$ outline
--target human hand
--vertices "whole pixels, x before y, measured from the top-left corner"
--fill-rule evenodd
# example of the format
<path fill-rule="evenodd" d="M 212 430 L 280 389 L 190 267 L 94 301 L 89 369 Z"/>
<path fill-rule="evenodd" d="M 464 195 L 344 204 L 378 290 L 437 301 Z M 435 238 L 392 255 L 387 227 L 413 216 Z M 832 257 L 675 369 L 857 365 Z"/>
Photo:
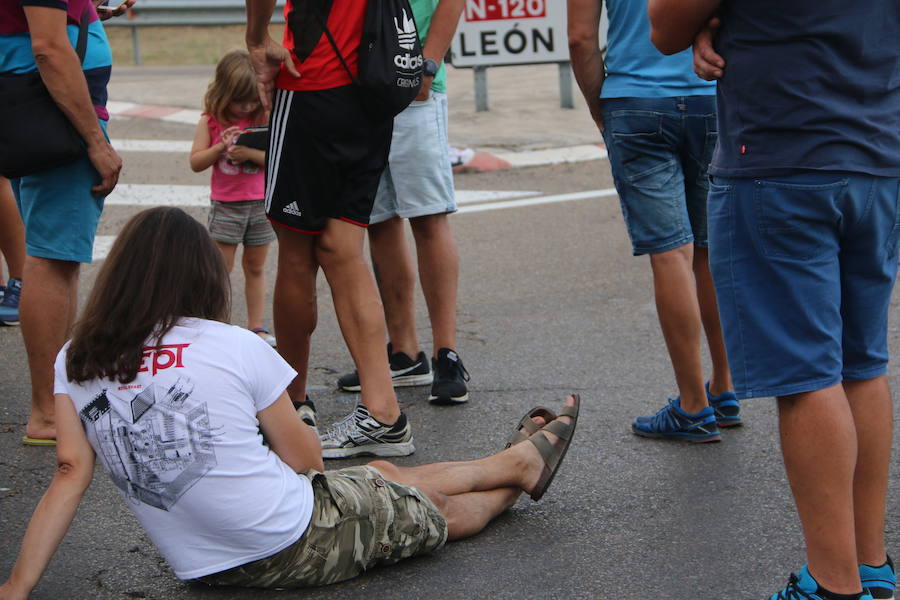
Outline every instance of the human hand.
<path fill-rule="evenodd" d="M 275 80 L 279 73 L 282 64 L 284 64 L 289 73 L 295 78 L 299 78 L 300 74 L 294 65 L 291 52 L 267 35 L 260 45 L 248 46 L 251 61 L 257 77 L 257 88 L 261 102 L 266 111 L 272 111 L 272 98 Z"/>
<path fill-rule="evenodd" d="M 109 7 L 100 10 L 100 5 L 106 0 L 92 0 L 100 19 L 104 21 L 114 17 L 120 16 L 125 13 L 135 4 L 137 0 L 125 0 L 115 8 Z"/>
<path fill-rule="evenodd" d="M 724 76 L 725 61 L 713 48 L 713 41 L 721 24 L 719 17 L 712 17 L 707 24 L 695 37 L 692 47 L 694 70 L 697 75 L 704 80 L 711 81 L 719 79 Z"/>
<path fill-rule="evenodd" d="M 226 149 L 233 144 L 234 141 L 237 136 L 242 130 L 239 126 L 232 126 L 225 129 L 222 133 L 220 137 L 222 142 L 226 147 Z"/>
<path fill-rule="evenodd" d="M 245 146 L 237 145 L 231 145 L 226 152 L 227 157 L 233 164 L 241 164 L 250 160 L 251 160 L 251 149 Z"/>
<path fill-rule="evenodd" d="M 93 186 L 92 189 L 93 194 L 98 197 L 104 197 L 110 194 L 118 182 L 119 175 L 123 165 L 123 161 L 109 143 L 104 140 L 102 143 L 93 144 L 88 146 L 88 158 L 99 174 L 101 178 L 100 184 Z"/>
<path fill-rule="evenodd" d="M 426 76 L 422 76 L 422 83 L 418 94 L 415 99 L 415 101 L 424 101 L 428 100 L 430 93 L 431 88 L 435 77 Z"/>

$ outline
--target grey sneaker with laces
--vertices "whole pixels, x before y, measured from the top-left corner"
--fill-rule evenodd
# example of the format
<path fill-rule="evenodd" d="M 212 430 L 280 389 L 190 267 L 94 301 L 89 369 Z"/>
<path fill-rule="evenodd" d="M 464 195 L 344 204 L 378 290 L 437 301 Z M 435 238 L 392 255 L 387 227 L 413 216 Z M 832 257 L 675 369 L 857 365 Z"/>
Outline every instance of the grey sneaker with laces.
<path fill-rule="evenodd" d="M 395 457 L 411 455 L 415 450 L 411 428 L 406 417 L 402 412 L 395 425 L 386 425 L 376 420 L 363 405 L 357 405 L 354 411 L 328 428 L 320 437 L 322 444 L 322 456 L 329 459 L 346 458 L 363 455 L 383 457 Z"/>

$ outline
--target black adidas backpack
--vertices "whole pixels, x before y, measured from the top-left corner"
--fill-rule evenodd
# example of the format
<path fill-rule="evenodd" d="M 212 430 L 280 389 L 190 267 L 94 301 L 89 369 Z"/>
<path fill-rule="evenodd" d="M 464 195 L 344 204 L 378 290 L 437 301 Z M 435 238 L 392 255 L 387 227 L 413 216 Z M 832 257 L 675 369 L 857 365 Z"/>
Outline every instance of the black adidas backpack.
<path fill-rule="evenodd" d="M 359 50 L 359 77 L 353 76 L 333 37 L 326 24 L 332 1 L 326 0 L 310 8 L 315 23 L 310 22 L 309 13 L 289 15 L 289 25 L 294 31 L 296 41 L 299 30 L 311 27 L 324 32 L 343 66 L 355 83 L 364 90 L 366 112 L 375 120 L 391 118 L 404 110 L 416 97 L 421 86 L 423 58 L 421 46 L 412 11 L 408 0 L 368 0 Z M 313 42 L 294 49 L 300 60 L 306 59 L 320 36 L 315 34 L 302 37 Z"/>

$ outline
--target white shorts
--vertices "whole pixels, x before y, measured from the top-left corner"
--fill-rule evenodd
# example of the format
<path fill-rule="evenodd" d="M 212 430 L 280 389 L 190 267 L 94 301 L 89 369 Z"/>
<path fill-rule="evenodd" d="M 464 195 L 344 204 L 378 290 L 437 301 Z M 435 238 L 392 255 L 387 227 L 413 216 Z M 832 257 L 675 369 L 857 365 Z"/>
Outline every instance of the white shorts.
<path fill-rule="evenodd" d="M 380 179 L 374 206 L 370 218 L 370 224 L 378 223 L 396 216 L 406 218 L 455 212 L 457 208 L 455 200 L 447 128 L 448 114 L 446 93 L 432 92 L 426 101 L 415 101 L 395 118 L 388 164 Z"/>

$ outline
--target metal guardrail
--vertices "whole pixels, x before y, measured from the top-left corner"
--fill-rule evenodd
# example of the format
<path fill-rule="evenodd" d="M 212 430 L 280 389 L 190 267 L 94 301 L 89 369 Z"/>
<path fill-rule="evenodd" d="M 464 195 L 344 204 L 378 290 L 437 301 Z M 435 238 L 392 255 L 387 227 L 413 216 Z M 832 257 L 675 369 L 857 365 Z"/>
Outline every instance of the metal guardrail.
<path fill-rule="evenodd" d="M 128 14 L 104 22 L 104 27 L 130 27 L 132 31 L 132 43 L 134 63 L 140 66 L 141 58 L 139 28 L 144 27 L 211 26 L 246 24 L 245 4 L 244 0 L 140 0 L 133 9 L 129 10 Z M 277 0 L 275 10 L 272 17 L 272 24 L 284 23 L 283 11 L 285 0 Z"/>

